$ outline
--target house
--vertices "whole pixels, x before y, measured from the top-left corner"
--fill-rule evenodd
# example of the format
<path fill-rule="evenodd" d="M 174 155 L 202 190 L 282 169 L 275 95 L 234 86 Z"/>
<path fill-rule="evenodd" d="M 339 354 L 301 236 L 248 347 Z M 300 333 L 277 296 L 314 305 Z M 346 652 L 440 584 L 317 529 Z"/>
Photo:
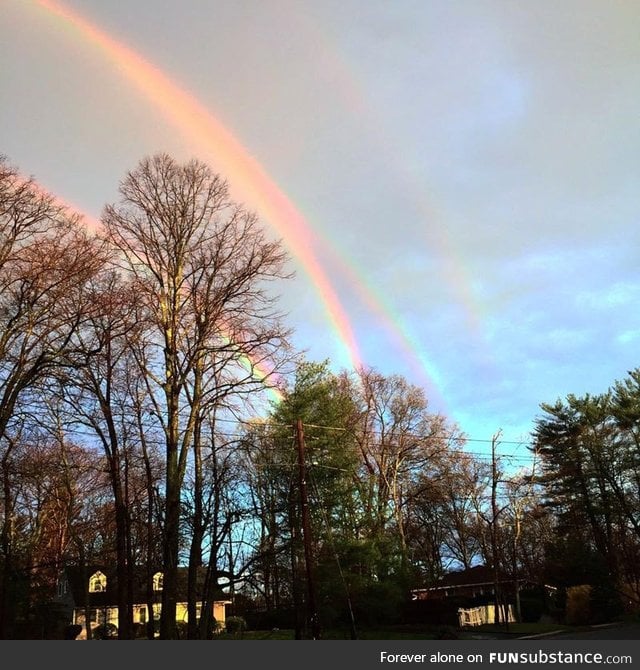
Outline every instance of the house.
<path fill-rule="evenodd" d="M 430 605 L 432 610 L 452 612 L 452 608 L 456 608 L 459 627 L 474 626 L 496 622 L 496 574 L 490 566 L 481 565 L 445 574 L 435 583 L 427 587 L 413 590 L 410 598 L 423 608 Z M 522 620 L 520 594 L 524 591 L 535 591 L 550 596 L 556 590 L 553 586 L 542 585 L 525 578 L 517 577 L 500 572 L 497 577 L 503 602 L 500 606 L 500 621 L 509 621 Z"/>
<path fill-rule="evenodd" d="M 69 567 L 60 575 L 57 586 L 57 602 L 65 606 L 69 623 L 82 626 L 82 631 L 76 639 L 86 639 L 87 624 L 94 630 L 106 625 L 113 625 L 117 631 L 119 621 L 117 601 L 117 581 L 114 569 L 101 565 L 95 565 L 88 568 Z M 146 594 L 146 581 L 142 570 L 136 570 L 134 576 L 134 590 L 133 623 L 143 625 L 148 623 L 150 615 Z M 186 596 L 187 568 L 179 568 L 178 581 L 178 599 L 175 621 L 187 623 L 188 618 Z M 153 619 L 158 622 L 160 616 L 163 584 L 163 572 L 158 570 L 153 576 Z M 221 592 L 213 604 L 213 617 L 218 625 L 224 625 L 226 618 L 226 605 L 232 603 L 225 594 Z M 206 568 L 202 568 L 199 573 L 198 586 L 203 585 Z M 201 601 L 196 605 L 198 617 L 201 610 Z"/>

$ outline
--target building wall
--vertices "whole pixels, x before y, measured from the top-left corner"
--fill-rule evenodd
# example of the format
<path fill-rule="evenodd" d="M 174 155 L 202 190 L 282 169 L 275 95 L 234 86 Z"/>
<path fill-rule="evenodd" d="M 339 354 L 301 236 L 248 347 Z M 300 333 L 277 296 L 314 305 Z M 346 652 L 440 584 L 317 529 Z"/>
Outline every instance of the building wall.
<path fill-rule="evenodd" d="M 478 626 L 486 624 L 494 624 L 496 621 L 496 609 L 494 605 L 485 605 L 467 609 L 459 608 L 458 613 L 459 625 L 461 628 Z M 501 615 L 501 621 L 504 622 L 506 613 L 508 613 L 508 622 L 515 622 L 515 618 L 513 606 L 509 605 L 507 609 L 502 605 L 500 609 Z"/>
<path fill-rule="evenodd" d="M 114 624 L 117 628 L 118 622 L 118 607 L 100 607 L 98 608 L 89 608 L 90 621 L 91 629 L 93 630 L 105 624 Z M 84 608 L 74 608 L 73 612 L 72 623 L 82 626 L 82 630 L 76 639 L 79 640 L 86 640 L 86 620 Z"/>
<path fill-rule="evenodd" d="M 106 623 L 118 627 L 118 607 L 113 607 L 90 608 L 91 628 L 93 630 Z M 86 640 L 85 612 L 84 608 L 74 608 L 72 624 L 82 625 L 82 631 L 76 639 L 81 640 Z M 213 615 L 218 625 L 224 625 L 226 618 L 226 605 L 231 601 L 216 601 L 213 605 Z M 136 604 L 133 608 L 133 623 L 145 624 L 149 621 L 147 606 L 143 604 Z M 176 603 L 176 622 L 188 622 L 187 603 Z M 154 619 L 158 619 L 160 615 L 160 605 L 154 605 Z M 200 602 L 197 606 L 198 617 L 200 613 Z"/>

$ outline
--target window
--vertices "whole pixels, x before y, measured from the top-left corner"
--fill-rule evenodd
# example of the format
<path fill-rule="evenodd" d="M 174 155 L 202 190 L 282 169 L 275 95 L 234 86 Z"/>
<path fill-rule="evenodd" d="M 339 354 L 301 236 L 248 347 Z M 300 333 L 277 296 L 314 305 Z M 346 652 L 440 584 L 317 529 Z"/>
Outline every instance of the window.
<path fill-rule="evenodd" d="M 196 620 L 200 620 L 201 615 L 202 611 L 202 603 L 197 601 L 196 606 Z M 188 613 L 187 604 L 185 603 L 180 605 L 180 606 L 184 608 L 184 611 L 182 619 L 184 622 L 188 622 Z"/>
<path fill-rule="evenodd" d="M 161 591 L 163 588 L 163 574 L 162 572 L 158 572 L 153 575 L 153 590 L 156 591 Z"/>
<path fill-rule="evenodd" d="M 92 593 L 98 592 L 102 592 L 106 590 L 107 580 L 105 575 L 102 572 L 98 571 L 90 577 L 89 584 L 89 592 Z"/>
<path fill-rule="evenodd" d="M 141 606 L 139 610 L 139 621 L 141 624 L 145 624 L 147 620 L 147 610 L 146 606 Z"/>

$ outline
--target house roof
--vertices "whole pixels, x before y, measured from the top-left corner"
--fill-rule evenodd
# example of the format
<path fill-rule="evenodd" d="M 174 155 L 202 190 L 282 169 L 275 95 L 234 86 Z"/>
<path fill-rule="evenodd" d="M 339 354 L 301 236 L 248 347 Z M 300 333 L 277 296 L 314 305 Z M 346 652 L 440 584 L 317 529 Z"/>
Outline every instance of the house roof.
<path fill-rule="evenodd" d="M 436 582 L 427 587 L 411 590 L 413 600 L 429 597 L 447 597 L 451 595 L 457 595 L 488 587 L 495 588 L 495 574 L 493 568 L 485 565 L 480 565 L 468 569 L 450 572 L 444 575 Z M 527 578 L 519 577 L 500 572 L 499 577 L 500 582 L 510 588 L 517 583 L 521 586 L 544 586 Z M 544 584 L 545 589 L 555 590 L 555 587 Z"/>
<path fill-rule="evenodd" d="M 110 605 L 117 603 L 117 577 L 115 568 L 100 564 L 96 564 L 82 568 L 75 566 L 68 566 L 65 571 L 72 598 L 77 607 L 85 604 L 85 597 L 90 606 L 97 607 Z M 140 566 L 134 570 L 133 597 L 134 602 L 141 603 L 146 602 L 148 572 Z M 187 594 L 188 569 L 184 567 L 178 567 L 178 584 L 177 595 L 178 601 L 187 601 Z M 106 590 L 98 592 L 89 592 L 88 589 L 90 577 L 100 570 L 106 577 Z M 197 578 L 197 600 L 203 596 L 207 567 L 199 567 Z M 215 600 L 227 600 L 226 596 L 219 588 L 215 596 Z M 163 570 L 158 569 L 152 571 L 152 575 Z M 160 597 L 161 591 L 157 591 L 158 597 Z"/>
<path fill-rule="evenodd" d="M 433 587 L 444 587 L 467 586 L 477 584 L 492 583 L 496 580 L 493 569 L 484 565 L 478 565 L 464 570 L 451 572 L 444 575 L 440 579 Z M 505 579 L 505 575 L 501 575 L 501 579 Z"/>
<path fill-rule="evenodd" d="M 491 585 L 495 584 L 495 574 L 493 568 L 485 565 L 481 565 L 462 570 L 449 572 L 444 575 L 436 582 L 425 588 L 416 589 L 418 592 L 442 590 L 476 586 Z M 499 574 L 499 580 L 504 583 L 513 582 L 515 577 L 501 571 Z"/>

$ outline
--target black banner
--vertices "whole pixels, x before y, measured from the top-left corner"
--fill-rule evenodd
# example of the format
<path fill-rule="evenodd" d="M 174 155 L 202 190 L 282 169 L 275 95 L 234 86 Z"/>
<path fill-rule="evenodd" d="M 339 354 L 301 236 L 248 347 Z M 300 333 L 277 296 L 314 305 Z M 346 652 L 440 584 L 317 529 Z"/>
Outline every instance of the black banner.
<path fill-rule="evenodd" d="M 351 668 L 388 670 L 417 668 L 439 670 L 462 668 L 529 668 L 619 666 L 640 669 L 640 640 L 521 640 L 405 641 L 250 641 L 117 641 L 94 641 L 87 644 L 66 642 L 3 642 L 0 647 L 6 660 L 12 658 L 29 667 L 63 664 L 67 668 L 123 670 L 137 666 L 179 669 L 221 668 L 233 670 L 255 667 L 302 670 Z"/>

